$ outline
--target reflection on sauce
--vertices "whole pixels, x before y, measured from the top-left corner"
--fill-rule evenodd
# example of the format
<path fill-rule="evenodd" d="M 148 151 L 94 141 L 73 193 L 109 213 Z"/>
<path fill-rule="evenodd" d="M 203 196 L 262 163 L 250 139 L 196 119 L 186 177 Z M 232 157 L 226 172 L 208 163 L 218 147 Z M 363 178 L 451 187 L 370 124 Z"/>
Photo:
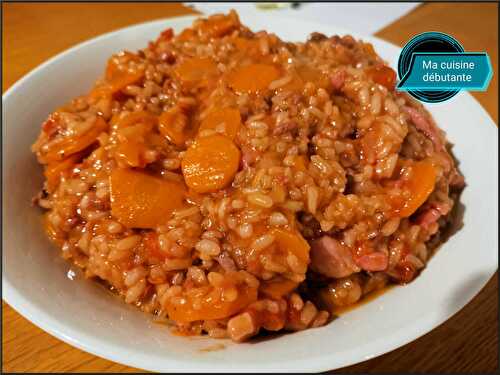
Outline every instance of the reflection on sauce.
<path fill-rule="evenodd" d="M 396 284 L 390 284 L 382 288 L 371 292 L 364 296 L 357 302 L 353 304 L 341 307 L 337 307 L 333 309 L 332 314 L 337 317 L 342 315 L 375 299 L 389 290 L 398 285 Z"/>
<path fill-rule="evenodd" d="M 225 345 L 221 343 L 216 343 L 218 344 L 211 345 L 207 347 L 199 349 L 200 352 L 210 352 L 222 350 L 226 348 L 226 346 Z"/>

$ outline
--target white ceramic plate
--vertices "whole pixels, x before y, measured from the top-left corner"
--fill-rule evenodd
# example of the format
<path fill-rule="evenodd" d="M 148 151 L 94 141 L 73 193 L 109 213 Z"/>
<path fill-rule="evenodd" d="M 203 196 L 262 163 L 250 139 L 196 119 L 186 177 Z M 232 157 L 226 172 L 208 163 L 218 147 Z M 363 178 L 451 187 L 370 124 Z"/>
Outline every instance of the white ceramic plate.
<path fill-rule="evenodd" d="M 440 126 L 446 130 L 468 184 L 462 196 L 465 206 L 464 227 L 439 250 L 420 277 L 407 286 L 395 288 L 324 327 L 286 335 L 267 341 L 240 344 L 204 338 L 188 338 L 171 335 L 166 327 L 150 323 L 150 317 L 119 301 L 95 283 L 78 278 L 72 281 L 66 277 L 70 266 L 58 256 L 58 252 L 48 241 L 40 224 L 40 211 L 30 206 L 31 197 L 41 188 L 42 172 L 30 150 L 30 146 L 37 136 L 41 123 L 54 108 L 89 89 L 102 72 L 108 56 L 122 49 L 136 50 L 143 47 L 163 29 L 171 26 L 177 31 L 191 24 L 193 16 L 142 24 L 107 34 L 79 45 L 53 58 L 30 73 L 14 85 L 3 97 L 3 220 L 3 295 L 7 303 L 36 325 L 73 346 L 120 363 L 154 371 L 255 372 L 270 371 L 305 372 L 330 370 L 372 358 L 401 346 L 428 332 L 461 309 L 485 284 L 497 268 L 498 228 L 498 129 L 484 109 L 467 93 L 460 94 L 447 103 L 433 106 L 429 108 Z M 271 13 L 257 17 L 242 15 L 242 21 L 255 30 L 268 29 L 286 40 L 303 41 L 313 30 L 328 34 L 347 33 L 332 26 L 282 18 Z M 361 37 L 375 45 L 377 51 L 394 67 L 400 49 L 377 38 Z M 202 350 L 223 343 L 224 350 L 206 351 Z"/>

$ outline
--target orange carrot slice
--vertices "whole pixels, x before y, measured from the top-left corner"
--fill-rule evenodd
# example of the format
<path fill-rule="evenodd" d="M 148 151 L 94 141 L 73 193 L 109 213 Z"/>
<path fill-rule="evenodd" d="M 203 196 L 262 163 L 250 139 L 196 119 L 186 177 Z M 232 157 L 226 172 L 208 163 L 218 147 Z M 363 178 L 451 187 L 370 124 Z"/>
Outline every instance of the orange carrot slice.
<path fill-rule="evenodd" d="M 196 31 L 190 28 L 185 28 L 177 37 L 177 39 L 180 41 L 188 41 L 194 39 L 194 38 L 196 35 Z"/>
<path fill-rule="evenodd" d="M 112 118 L 111 123 L 116 126 L 118 130 L 134 125 L 138 124 L 142 124 L 146 125 L 148 130 L 149 130 L 158 123 L 158 117 L 146 111 L 138 111 L 129 113 L 122 117 Z"/>
<path fill-rule="evenodd" d="M 194 136 L 194 131 L 190 125 L 188 117 L 179 107 L 173 107 L 160 115 L 159 120 L 159 132 L 163 135 L 172 143 L 178 146 L 184 145 L 186 141 Z"/>
<path fill-rule="evenodd" d="M 115 159 L 119 162 L 121 161 L 125 164 L 132 167 L 139 167 L 143 168 L 146 164 L 141 156 L 147 149 L 144 143 L 132 140 L 128 140 L 118 144 L 114 152 Z"/>
<path fill-rule="evenodd" d="M 397 210 L 398 216 L 401 217 L 407 217 L 414 213 L 427 199 L 434 189 L 435 187 L 437 172 L 431 161 L 427 160 L 422 160 L 412 164 L 411 169 L 412 167 L 410 178 L 404 182 L 403 189 L 407 189 L 410 193 L 410 198 L 405 201 L 402 207 Z"/>
<path fill-rule="evenodd" d="M 240 128 L 241 124 L 241 118 L 239 110 L 234 108 L 224 108 L 215 110 L 207 115 L 201 123 L 199 128 L 199 132 L 205 130 L 210 129 L 214 130 L 223 129 L 223 132 L 228 138 L 233 139 L 235 138 Z"/>
<path fill-rule="evenodd" d="M 298 287 L 298 283 L 291 280 L 282 278 L 277 278 L 279 279 L 274 279 L 264 282 L 260 284 L 260 291 L 267 296 L 272 297 L 270 298 L 278 299 L 286 295 Z"/>
<path fill-rule="evenodd" d="M 53 162 L 48 164 L 45 169 L 44 174 L 47 180 L 47 188 L 49 192 L 53 192 L 58 185 L 60 181 L 60 177 L 74 167 L 82 157 L 82 153 L 76 153 L 63 160 L 59 162 Z"/>
<path fill-rule="evenodd" d="M 367 73 L 370 78 L 375 82 L 385 87 L 389 90 L 393 91 L 395 86 L 396 80 L 396 74 L 394 70 L 387 66 L 383 65 L 381 66 L 371 67 L 367 69 Z"/>
<path fill-rule="evenodd" d="M 233 41 L 233 42 L 235 46 L 238 51 L 250 56 L 255 56 L 259 54 L 260 54 L 259 43 L 258 39 L 249 39 L 240 37 L 236 37 Z"/>
<path fill-rule="evenodd" d="M 186 184 L 192 189 L 199 193 L 213 192 L 223 188 L 230 184 L 238 169 L 240 157 L 240 151 L 230 139 L 222 135 L 214 135 L 197 139 L 186 152 L 181 164 L 182 170 Z"/>
<path fill-rule="evenodd" d="M 144 69 L 138 69 L 135 71 L 131 71 L 121 66 L 119 58 L 125 56 L 130 60 L 134 61 L 138 61 L 141 59 L 138 56 L 126 51 L 121 53 L 110 58 L 107 65 L 105 75 L 106 80 L 109 85 L 110 92 L 114 93 L 119 91 L 127 86 L 137 82 L 144 76 Z"/>
<path fill-rule="evenodd" d="M 280 72 L 276 66 L 266 64 L 256 63 L 238 68 L 228 74 L 228 84 L 236 91 L 242 93 L 257 93 L 268 89 L 269 84 L 280 77 Z"/>
<path fill-rule="evenodd" d="M 309 255 L 310 247 L 308 243 L 302 236 L 298 231 L 291 231 L 283 229 L 274 229 L 269 232 L 275 237 L 275 242 L 279 248 L 295 255 L 298 259 L 300 261 L 304 263 L 309 263 Z"/>
<path fill-rule="evenodd" d="M 158 120 L 156 116 L 144 111 L 133 112 L 121 117 L 113 117 L 110 122 L 116 129 L 117 137 L 119 141 L 114 151 L 115 158 L 121 165 L 125 164 L 132 167 L 139 167 L 143 168 L 146 164 L 142 157 L 143 153 L 147 150 L 146 143 L 146 137 L 153 127 L 157 124 Z"/>
<path fill-rule="evenodd" d="M 153 228 L 167 221 L 174 210 L 183 207 L 184 202 L 185 188 L 183 184 L 149 175 L 145 173 L 129 169 L 123 169 L 119 168 L 114 170 L 110 176 L 111 196 L 111 213 L 119 222 L 128 227 L 133 228 Z"/>
<path fill-rule="evenodd" d="M 200 28 L 201 33 L 210 37 L 221 37 L 228 34 L 235 29 L 240 26 L 239 18 L 236 13 L 231 13 L 224 16 L 219 15 L 210 17 L 202 22 L 199 28 Z"/>
<path fill-rule="evenodd" d="M 249 287 L 245 284 L 237 286 L 238 296 L 234 301 L 224 301 L 221 297 L 222 288 L 215 288 L 211 286 L 206 286 L 189 290 L 189 292 L 185 292 L 180 296 L 183 300 L 183 304 L 173 298 L 168 302 L 166 307 L 169 318 L 179 322 L 190 322 L 200 320 L 206 320 L 221 319 L 229 317 L 237 313 L 247 307 L 248 305 L 257 300 L 257 289 Z M 202 295 L 196 298 L 195 295 Z"/>
<path fill-rule="evenodd" d="M 204 84 L 209 78 L 213 77 L 218 74 L 217 66 L 214 60 L 210 58 L 191 58 L 184 61 L 175 68 L 174 73 L 180 81 L 184 84 L 188 86 L 194 86 L 198 84 Z"/>
<path fill-rule="evenodd" d="M 307 158 L 303 155 L 298 155 L 294 157 L 293 168 L 299 171 L 306 171 L 307 169 Z"/>
<path fill-rule="evenodd" d="M 66 137 L 60 141 L 51 145 L 47 153 L 40 155 L 40 161 L 44 163 L 48 163 L 60 161 L 75 153 L 83 150 L 94 143 L 100 134 L 107 129 L 108 125 L 102 117 L 98 116 L 95 121 L 94 125 L 86 132 L 83 135 Z"/>

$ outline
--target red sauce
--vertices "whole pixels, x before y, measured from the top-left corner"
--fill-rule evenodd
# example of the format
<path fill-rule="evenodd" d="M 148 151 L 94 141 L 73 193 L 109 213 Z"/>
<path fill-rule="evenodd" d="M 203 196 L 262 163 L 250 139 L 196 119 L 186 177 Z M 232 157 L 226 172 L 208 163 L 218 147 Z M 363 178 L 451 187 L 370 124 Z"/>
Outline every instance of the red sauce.
<path fill-rule="evenodd" d="M 341 307 L 337 307 L 333 309 L 332 314 L 336 316 L 340 316 L 346 313 L 367 303 L 372 301 L 378 297 L 391 289 L 398 284 L 390 284 L 382 288 L 371 292 L 362 297 L 359 301 L 353 304 Z"/>

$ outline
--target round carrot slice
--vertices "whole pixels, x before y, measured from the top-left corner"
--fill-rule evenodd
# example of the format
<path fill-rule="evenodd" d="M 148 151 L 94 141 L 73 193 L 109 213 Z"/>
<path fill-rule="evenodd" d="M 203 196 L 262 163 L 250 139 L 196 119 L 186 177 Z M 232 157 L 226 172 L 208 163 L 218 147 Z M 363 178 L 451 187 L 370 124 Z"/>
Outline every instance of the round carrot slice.
<path fill-rule="evenodd" d="M 48 151 L 45 153 L 40 155 L 39 160 L 43 163 L 48 163 L 60 161 L 71 155 L 83 150 L 97 141 L 97 137 L 103 132 L 107 130 L 108 126 L 107 122 L 102 117 L 97 116 L 93 125 L 88 131 L 81 135 L 77 136 L 70 136 L 62 138 L 59 142 L 52 144 Z"/>
<path fill-rule="evenodd" d="M 47 180 L 47 188 L 49 192 L 53 192 L 59 184 L 61 175 L 67 172 L 73 168 L 79 161 L 83 157 L 82 152 L 78 152 L 80 153 L 73 154 L 67 158 L 59 162 L 48 163 L 45 169 L 44 174 Z"/>
<path fill-rule="evenodd" d="M 169 318 L 179 322 L 190 322 L 200 320 L 206 320 L 221 319 L 229 317 L 246 308 L 248 305 L 257 300 L 257 289 L 250 287 L 245 284 L 237 286 L 237 297 L 232 301 L 224 301 L 222 298 L 222 289 L 209 286 L 199 287 L 183 293 L 181 297 L 182 302 L 178 301 L 174 298 L 167 303 L 166 308 Z"/>
<path fill-rule="evenodd" d="M 137 62 L 141 60 L 138 56 L 126 51 L 112 57 L 108 62 L 105 73 L 107 82 L 108 82 L 111 93 L 117 92 L 129 85 L 135 83 L 141 79 L 144 75 L 144 69 L 137 69 L 136 71 L 132 72 L 123 68 L 120 64 L 119 58 L 123 57 L 125 56 L 128 61 L 135 61 Z"/>
<path fill-rule="evenodd" d="M 414 213 L 427 199 L 434 189 L 436 181 L 437 173 L 433 164 L 428 160 L 423 160 L 413 163 L 411 169 L 412 167 L 411 175 L 404 185 L 403 189 L 409 190 L 410 194 L 409 199 L 405 201 L 402 207 L 398 211 L 398 217 L 407 217 Z"/>
<path fill-rule="evenodd" d="M 266 64 L 258 63 L 240 67 L 228 74 L 228 84 L 237 92 L 255 93 L 266 90 L 271 82 L 279 78 L 280 76 L 280 71 L 275 66 Z"/>
<path fill-rule="evenodd" d="M 214 135 L 197 139 L 186 152 L 181 164 L 184 177 L 186 183 L 190 188 L 199 193 L 214 192 L 227 186 L 232 180 L 238 169 L 240 157 L 240 151 L 236 146 L 229 138 L 222 135 Z"/>
<path fill-rule="evenodd" d="M 191 58 L 184 61 L 177 66 L 174 71 L 178 79 L 182 81 L 184 84 L 191 85 L 201 83 L 210 77 L 216 75 L 218 71 L 215 61 L 210 58 Z"/>
<path fill-rule="evenodd" d="M 367 69 L 367 74 L 374 82 L 379 84 L 385 86 L 388 90 L 393 91 L 395 86 L 396 80 L 396 74 L 394 70 L 387 66 L 383 65 L 384 66 L 371 67 Z"/>
<path fill-rule="evenodd" d="M 288 279 L 282 278 L 276 278 L 261 283 L 259 289 L 263 294 L 272 298 L 277 299 L 281 298 L 289 293 L 295 289 L 296 289 L 299 283 Z"/>
<path fill-rule="evenodd" d="M 111 197 L 111 213 L 120 223 L 128 227 L 135 228 L 153 228 L 167 221 L 174 210 L 183 207 L 184 203 L 185 189 L 184 185 L 180 183 L 152 176 L 145 173 L 129 169 L 124 169 L 118 168 L 113 171 L 110 177 Z"/>
<path fill-rule="evenodd" d="M 172 143 L 178 146 L 184 145 L 187 140 L 192 137 L 194 132 L 189 123 L 189 119 L 187 115 L 178 107 L 173 107 L 167 111 L 162 113 L 159 118 L 159 129 L 160 133 L 168 139 Z"/>
<path fill-rule="evenodd" d="M 117 129 L 122 129 L 134 125 L 138 124 L 142 124 L 146 125 L 148 131 L 155 125 L 157 124 L 158 120 L 157 116 L 145 111 L 138 111 L 136 112 L 129 113 L 124 116 L 112 118 L 111 120 L 111 124 L 116 126 Z"/>
<path fill-rule="evenodd" d="M 275 242 L 279 248 L 285 250 L 290 253 L 296 256 L 300 261 L 305 263 L 309 263 L 309 257 L 310 247 L 308 243 L 302 236 L 298 231 L 292 231 L 281 229 L 273 229 L 270 233 L 274 236 Z"/>
<path fill-rule="evenodd" d="M 221 132 L 231 139 L 235 138 L 240 128 L 241 124 L 241 118 L 239 110 L 234 108 L 226 108 L 222 109 L 215 110 L 209 113 L 200 124 L 199 131 L 200 132 L 204 130 L 211 129 L 217 131 L 221 130 Z"/>

